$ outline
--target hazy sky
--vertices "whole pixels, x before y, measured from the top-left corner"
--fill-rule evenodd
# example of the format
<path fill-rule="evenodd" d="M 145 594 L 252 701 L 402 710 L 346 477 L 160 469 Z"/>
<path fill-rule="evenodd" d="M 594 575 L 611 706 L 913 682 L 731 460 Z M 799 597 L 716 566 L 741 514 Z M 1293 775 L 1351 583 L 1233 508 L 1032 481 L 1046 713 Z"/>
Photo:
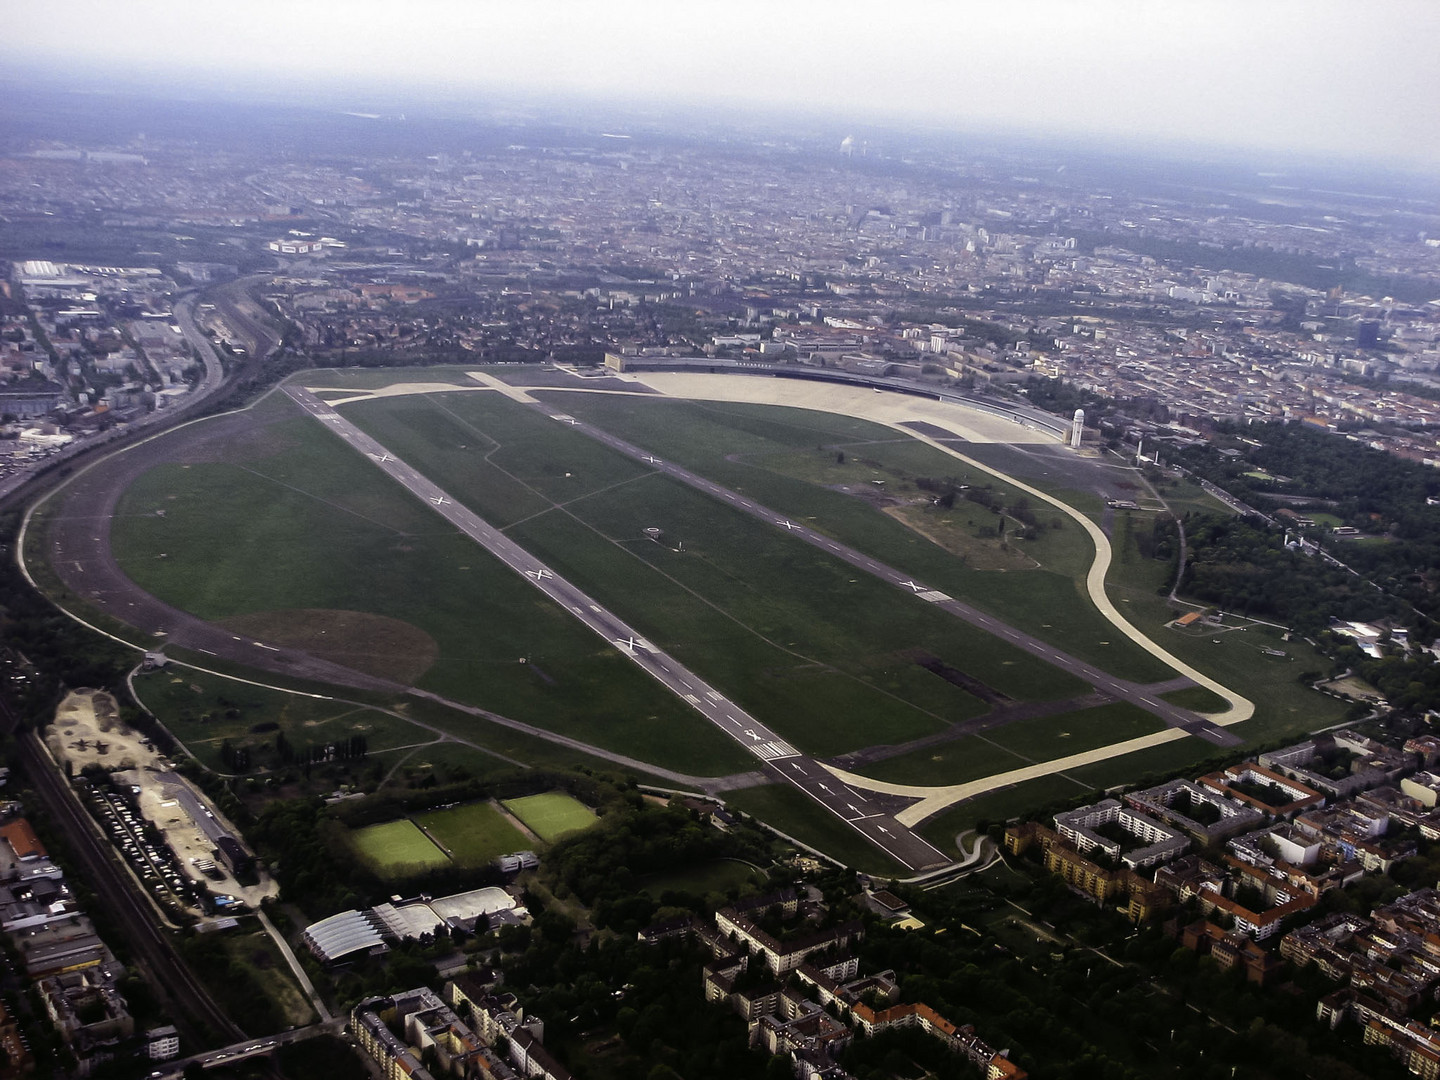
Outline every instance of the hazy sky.
<path fill-rule="evenodd" d="M 94 70 L 151 81 L 169 74 L 192 81 L 202 69 L 227 80 L 301 92 L 341 80 L 388 88 L 398 83 L 681 102 L 769 104 L 834 112 L 840 125 L 891 116 L 929 124 L 1115 134 L 1440 164 L 1440 0 L 872 0 L 723 0 L 593 0 L 226 0 L 65 0 L 63 4 L 11 3 L 6 18 L 7 54 L 71 71 Z"/>

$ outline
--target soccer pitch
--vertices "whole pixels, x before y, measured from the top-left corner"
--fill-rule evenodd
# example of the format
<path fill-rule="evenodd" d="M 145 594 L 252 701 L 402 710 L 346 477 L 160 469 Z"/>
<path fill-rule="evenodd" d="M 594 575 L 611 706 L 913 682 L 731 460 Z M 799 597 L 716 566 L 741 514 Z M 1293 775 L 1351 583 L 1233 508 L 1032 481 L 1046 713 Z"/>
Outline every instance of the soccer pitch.
<path fill-rule="evenodd" d="M 445 866 L 450 860 L 409 818 L 396 821 L 366 827 L 350 833 L 350 841 L 361 858 L 383 878 L 393 878 Z"/>
<path fill-rule="evenodd" d="M 525 849 L 529 843 L 526 837 L 513 826 L 494 805 L 484 802 L 477 802 L 425 814 L 416 819 L 419 826 L 461 867 L 474 868 L 488 864 L 500 856 Z"/>
<path fill-rule="evenodd" d="M 552 842 L 572 833 L 588 828 L 598 820 L 597 814 L 569 795 L 559 792 L 550 792 L 506 801 L 502 804 L 545 842 Z"/>

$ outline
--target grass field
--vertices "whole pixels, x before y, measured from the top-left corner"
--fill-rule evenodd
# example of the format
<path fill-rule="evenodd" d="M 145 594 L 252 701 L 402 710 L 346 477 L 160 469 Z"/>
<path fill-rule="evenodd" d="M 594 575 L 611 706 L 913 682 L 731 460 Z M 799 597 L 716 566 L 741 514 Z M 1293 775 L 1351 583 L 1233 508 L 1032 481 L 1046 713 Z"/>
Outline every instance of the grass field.
<path fill-rule="evenodd" d="M 574 798 L 561 792 L 550 792 L 506 801 L 502 804 L 533 832 L 546 842 L 552 842 L 566 835 L 588 828 L 598 820 L 594 812 Z"/>
<path fill-rule="evenodd" d="M 1284 641 L 1282 630 L 1257 624 L 1246 630 L 1197 637 L 1164 628 L 1177 615 L 1160 591 L 1168 583 L 1172 568 L 1166 563 L 1142 557 L 1132 536 L 1126 545 L 1117 547 L 1107 587 L 1110 596 L 1137 627 L 1152 635 L 1164 648 L 1252 701 L 1257 706 L 1254 718 L 1229 729 L 1254 744 L 1306 732 L 1340 722 L 1347 706 L 1298 682 L 1300 672 L 1327 669 L 1329 662 L 1297 636 Z M 1198 707 L 1198 694 L 1185 707 Z M 1280 656 L 1269 655 L 1266 649 L 1280 652 Z"/>
<path fill-rule="evenodd" d="M 383 878 L 400 877 L 420 871 L 446 866 L 449 861 L 444 853 L 408 818 L 355 830 L 350 835 L 350 840 L 359 856 Z"/>
<path fill-rule="evenodd" d="M 530 843 L 493 804 L 477 802 L 430 813 L 417 818 L 416 823 L 460 867 L 471 868 L 487 865 L 499 856 L 526 849 Z"/>
<path fill-rule="evenodd" d="M 1022 767 L 1027 762 L 987 737 L 971 735 L 856 767 L 853 772 L 878 780 L 895 783 L 939 786 L 964 782 Z"/>
<path fill-rule="evenodd" d="M 143 475 L 124 496 L 114 530 L 115 557 L 139 586 L 177 606 L 211 620 L 268 613 L 272 621 L 314 610 L 368 612 L 415 627 L 437 645 L 432 665 L 418 680 L 423 688 L 678 770 L 702 774 L 743 770 L 753 763 L 743 751 L 561 610 L 319 426 L 303 418 L 277 421 L 273 453 L 250 457 L 248 463 L 211 461 L 163 466 Z"/>
<path fill-rule="evenodd" d="M 1207 687 L 1193 686 L 1178 690 L 1165 692 L 1160 695 L 1162 699 L 1178 706 L 1203 713 L 1218 713 L 1226 707 L 1225 701 Z"/>
<path fill-rule="evenodd" d="M 1155 716 L 1129 703 L 1114 703 L 1092 708 L 1015 722 L 989 731 L 913 751 L 854 769 L 859 774 L 889 782 L 939 786 L 965 782 L 1039 762 L 1072 755 L 1160 730 L 1163 726 Z"/>
<path fill-rule="evenodd" d="M 852 486 L 864 488 L 875 475 L 887 476 L 887 490 L 902 496 L 921 495 L 913 480 L 918 476 L 951 477 L 962 483 L 988 485 L 1005 504 L 1014 503 L 1019 493 L 991 476 L 883 426 L 851 418 L 787 408 L 546 392 L 537 395 L 618 435 L 856 547 L 1000 617 L 1015 626 L 1125 678 L 1150 682 L 1168 677 L 1170 669 L 1113 631 L 1089 600 L 1078 577 L 1093 558 L 1093 546 L 1074 523 L 1065 519 L 1059 529 L 1042 528 L 1035 541 L 1016 541 L 1015 547 L 1041 566 L 1027 571 L 977 569 L 859 497 L 831 489 L 848 476 Z M 985 509 L 959 500 L 950 515 L 957 530 L 974 533 L 996 520 Z M 1056 513 L 1029 497 L 1038 520 L 1050 521 Z M 847 454 L 845 466 L 834 463 L 837 449 Z"/>
<path fill-rule="evenodd" d="M 752 892 L 765 884 L 767 875 L 747 863 L 731 859 L 723 859 L 705 863 L 679 872 L 647 875 L 639 881 L 639 888 L 658 901 L 667 890 L 702 895 L 714 893 L 723 894 L 732 889 Z"/>
<path fill-rule="evenodd" d="M 133 684 L 138 698 L 208 768 L 224 771 L 218 752 L 225 741 L 237 748 L 250 748 L 257 769 L 276 764 L 263 754 L 281 733 L 297 753 L 309 745 L 323 745 L 356 735 L 364 736 L 371 755 L 434 738 L 428 731 L 395 716 L 351 703 L 286 692 L 191 670 L 172 667 L 136 677 Z"/>
<path fill-rule="evenodd" d="M 929 735 L 986 710 L 978 699 L 919 666 L 926 653 L 1017 700 L 1060 700 L 1085 691 L 1080 681 L 493 392 L 387 398 L 344 406 L 346 415 L 804 750 L 824 756 Z M 115 523 L 115 555 L 136 583 L 175 605 L 242 630 L 319 651 L 327 638 L 335 658 L 627 755 L 702 776 L 747 770 L 754 759 L 334 437 L 277 397 L 256 409 L 264 430 L 202 458 L 179 453 L 130 487 Z M 1173 674 L 1102 620 L 1077 581 L 1094 553 L 1079 526 L 1030 498 L 1040 529 L 1005 552 L 987 534 L 1001 519 L 963 499 L 944 515 L 917 504 L 904 510 L 913 528 L 840 487 L 884 478 L 887 492 L 918 497 L 920 475 L 988 485 L 1007 506 L 1018 493 L 980 471 L 878 424 L 802 410 L 546 392 L 549 401 L 835 536 L 1121 677 L 1150 682 Z M 1334 722 L 1345 706 L 1298 686 L 1291 673 L 1321 665 L 1305 644 L 1285 642 L 1283 659 L 1264 655 L 1279 636 L 1262 628 L 1222 635 L 1220 645 L 1164 631 L 1166 564 L 1142 558 L 1128 529 L 1118 540 L 1111 594 L 1143 631 L 1256 702 L 1257 718 L 1235 730 L 1256 741 Z M 428 736 L 405 721 L 363 708 L 269 702 L 250 694 L 235 712 L 189 681 L 147 689 L 166 710 L 191 710 L 177 730 L 209 762 L 224 739 L 266 738 L 249 730 L 276 710 L 286 738 L 366 723 L 371 752 L 412 778 L 469 754 L 481 769 L 500 765 L 459 747 L 407 749 Z M 953 783 L 1154 731 L 1159 722 L 1126 706 L 1021 722 L 877 764 L 866 772 L 900 782 Z M 733 800 L 788 832 L 876 867 L 886 858 L 798 792 L 760 787 Z M 1209 748 L 1189 740 L 977 800 L 941 818 L 1038 792 L 1116 782 L 1142 769 L 1203 758 Z M 521 761 L 595 759 L 418 701 L 412 713 Z M 411 372 L 327 372 L 306 382 L 357 387 L 412 380 Z M 431 370 L 412 379 L 467 385 L 463 372 Z M 1061 494 L 1099 519 L 1097 497 Z M 1200 708 L 1210 700 L 1180 690 L 1170 700 Z M 1178 501 L 1202 498 L 1175 488 Z"/>
<path fill-rule="evenodd" d="M 997 640 L 925 606 L 819 552 L 797 546 L 767 526 L 663 477 L 530 410 L 498 396 L 459 395 L 433 398 L 379 400 L 348 406 L 345 412 L 381 440 L 491 520 L 516 517 L 500 480 L 478 482 L 476 476 L 501 472 L 564 506 L 527 517 L 507 531 L 516 540 L 807 751 L 841 753 L 875 739 L 905 740 L 982 711 L 982 703 L 919 667 L 904 651 L 918 647 L 1016 697 L 1062 696 L 1080 690 L 1078 681 Z M 663 528 L 663 542 L 646 539 L 643 529 Z"/>

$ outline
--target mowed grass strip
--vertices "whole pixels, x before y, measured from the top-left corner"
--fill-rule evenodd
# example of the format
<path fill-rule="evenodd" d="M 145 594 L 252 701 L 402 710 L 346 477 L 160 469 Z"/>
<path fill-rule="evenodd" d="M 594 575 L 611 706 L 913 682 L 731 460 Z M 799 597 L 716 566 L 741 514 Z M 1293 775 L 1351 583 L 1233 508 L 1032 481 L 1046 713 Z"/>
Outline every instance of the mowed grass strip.
<path fill-rule="evenodd" d="M 394 878 L 445 866 L 449 861 L 444 853 L 408 818 L 370 826 L 352 832 L 349 839 L 357 854 L 383 878 Z"/>
<path fill-rule="evenodd" d="M 1193 686 L 1163 693 L 1159 696 L 1164 700 L 1180 707 L 1203 713 L 1217 713 L 1223 711 L 1227 704 L 1219 695 L 1205 687 Z"/>
<path fill-rule="evenodd" d="M 495 806 L 487 802 L 477 802 L 430 813 L 415 818 L 417 823 L 460 867 L 473 868 L 487 865 L 499 856 L 526 849 L 530 842 Z"/>
<path fill-rule="evenodd" d="M 524 823 L 526 827 L 547 842 L 552 842 L 566 835 L 587 829 L 599 819 L 591 809 L 569 795 L 559 792 L 549 792 L 541 794 L 503 801 L 502 805 Z"/>
<path fill-rule="evenodd" d="M 1046 761 L 1126 741 L 1162 730 L 1166 726 L 1153 714 L 1129 702 L 1115 702 L 1053 716 L 1021 720 L 987 732 L 987 737 L 1017 754 L 1032 761 Z"/>

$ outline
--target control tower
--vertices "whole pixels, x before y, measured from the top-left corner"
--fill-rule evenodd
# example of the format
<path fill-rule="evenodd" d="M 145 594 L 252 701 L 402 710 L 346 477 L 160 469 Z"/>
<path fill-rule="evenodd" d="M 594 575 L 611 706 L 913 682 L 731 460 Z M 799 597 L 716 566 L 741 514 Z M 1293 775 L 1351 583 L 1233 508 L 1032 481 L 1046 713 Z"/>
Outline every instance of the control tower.
<path fill-rule="evenodd" d="M 1074 448 L 1078 448 L 1082 445 L 1085 416 L 1084 409 L 1077 409 L 1074 414 L 1069 441 L 1069 445 Z"/>

